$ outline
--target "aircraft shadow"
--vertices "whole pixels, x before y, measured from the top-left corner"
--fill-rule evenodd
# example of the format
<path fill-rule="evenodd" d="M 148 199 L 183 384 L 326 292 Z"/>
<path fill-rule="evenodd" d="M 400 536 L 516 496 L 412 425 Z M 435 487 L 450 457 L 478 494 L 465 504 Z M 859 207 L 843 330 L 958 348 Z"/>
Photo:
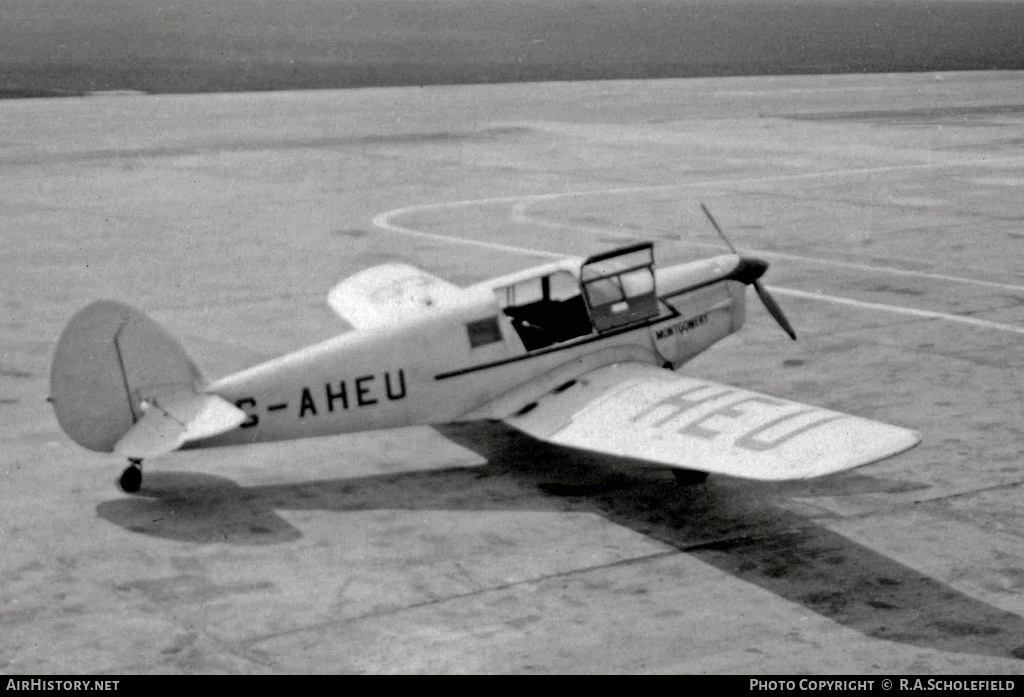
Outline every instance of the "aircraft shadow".
<path fill-rule="evenodd" d="M 717 568 L 870 637 L 951 652 L 1024 659 L 1024 619 L 972 598 L 773 503 L 788 492 L 847 493 L 901 487 L 854 473 L 800 485 L 771 485 L 718 478 L 694 487 L 678 488 L 669 471 L 541 443 L 499 425 L 477 424 L 439 429 L 444 435 L 489 459 L 487 465 L 268 486 L 242 487 L 225 478 L 206 474 L 149 471 L 141 495 L 104 502 L 97 507 L 98 516 L 131 531 L 162 538 L 202 543 L 225 542 L 242 545 L 283 544 L 300 538 L 302 533 L 278 515 L 276 510 L 510 510 L 590 512 L 670 545 Z"/>

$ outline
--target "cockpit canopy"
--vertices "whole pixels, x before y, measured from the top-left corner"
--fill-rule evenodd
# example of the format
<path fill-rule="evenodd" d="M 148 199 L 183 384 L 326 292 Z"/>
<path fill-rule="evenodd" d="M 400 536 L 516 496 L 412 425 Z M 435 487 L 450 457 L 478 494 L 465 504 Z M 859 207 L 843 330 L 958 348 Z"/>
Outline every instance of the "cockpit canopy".
<path fill-rule="evenodd" d="M 578 276 L 565 268 L 539 274 L 496 289 L 499 306 L 509 318 L 527 350 L 532 351 L 593 334 L 605 332 L 645 320 L 659 313 L 653 270 L 653 246 L 650 242 L 592 256 L 583 262 Z"/>
<path fill-rule="evenodd" d="M 593 256 L 587 259 L 581 267 L 581 280 L 594 326 L 599 333 L 640 321 L 659 314 L 653 267 L 653 244 L 643 243 L 634 246 Z"/>

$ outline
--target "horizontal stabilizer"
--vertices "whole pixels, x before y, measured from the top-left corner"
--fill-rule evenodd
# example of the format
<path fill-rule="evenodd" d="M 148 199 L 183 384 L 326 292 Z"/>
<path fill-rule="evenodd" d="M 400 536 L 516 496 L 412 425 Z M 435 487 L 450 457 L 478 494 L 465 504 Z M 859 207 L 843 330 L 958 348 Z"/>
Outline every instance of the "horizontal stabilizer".
<path fill-rule="evenodd" d="M 596 369 L 563 386 L 505 418 L 506 423 L 541 440 L 561 445 L 676 467 L 757 480 L 784 480 L 816 477 L 872 463 L 911 448 L 920 441 L 920 435 L 911 430 L 695 378 L 687 377 L 647 364 L 623 363 Z"/>
<path fill-rule="evenodd" d="M 335 312 L 356 329 L 365 329 L 394 323 L 412 316 L 445 306 L 462 290 L 457 286 L 412 266 L 396 263 L 375 266 L 357 273 L 336 285 L 329 294 L 328 303 Z"/>
<path fill-rule="evenodd" d="M 177 449 L 186 442 L 217 435 L 234 429 L 248 418 L 244 412 L 216 395 L 187 392 L 178 392 L 163 396 L 151 397 L 141 405 L 144 412 L 142 418 L 129 429 L 114 446 L 114 452 L 132 458 L 144 458 L 162 455 Z"/>

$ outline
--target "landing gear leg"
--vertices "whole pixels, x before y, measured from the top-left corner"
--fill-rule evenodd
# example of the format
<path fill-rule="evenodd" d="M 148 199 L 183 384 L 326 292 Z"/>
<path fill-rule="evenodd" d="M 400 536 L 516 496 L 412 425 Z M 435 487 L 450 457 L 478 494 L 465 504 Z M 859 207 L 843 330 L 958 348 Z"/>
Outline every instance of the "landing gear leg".
<path fill-rule="evenodd" d="M 120 487 L 127 493 L 134 493 L 138 492 L 141 486 L 142 476 L 142 458 L 129 458 L 129 465 L 122 474 L 119 481 Z"/>
<path fill-rule="evenodd" d="M 673 469 L 672 472 L 678 485 L 683 486 L 689 486 L 704 483 L 708 477 L 708 473 L 696 470 L 682 469 Z"/>

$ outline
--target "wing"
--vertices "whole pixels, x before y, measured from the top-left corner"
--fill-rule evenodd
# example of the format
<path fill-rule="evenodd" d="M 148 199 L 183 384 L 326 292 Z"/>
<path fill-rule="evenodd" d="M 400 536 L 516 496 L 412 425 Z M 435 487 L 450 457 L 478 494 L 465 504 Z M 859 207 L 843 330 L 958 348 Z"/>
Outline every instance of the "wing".
<path fill-rule="evenodd" d="M 541 440 L 565 446 L 643 460 L 664 465 L 758 480 L 783 480 L 815 477 L 875 462 L 908 449 L 919 442 L 920 434 L 906 429 L 678 374 L 646 364 L 625 363 L 598 368 L 526 405 L 504 419 L 506 423 Z"/>
<path fill-rule="evenodd" d="M 328 303 L 336 313 L 356 329 L 370 328 L 387 324 L 444 306 L 462 291 L 459 287 L 419 269 L 405 264 L 385 264 L 366 269 L 346 279 L 334 287 L 329 294 Z"/>

